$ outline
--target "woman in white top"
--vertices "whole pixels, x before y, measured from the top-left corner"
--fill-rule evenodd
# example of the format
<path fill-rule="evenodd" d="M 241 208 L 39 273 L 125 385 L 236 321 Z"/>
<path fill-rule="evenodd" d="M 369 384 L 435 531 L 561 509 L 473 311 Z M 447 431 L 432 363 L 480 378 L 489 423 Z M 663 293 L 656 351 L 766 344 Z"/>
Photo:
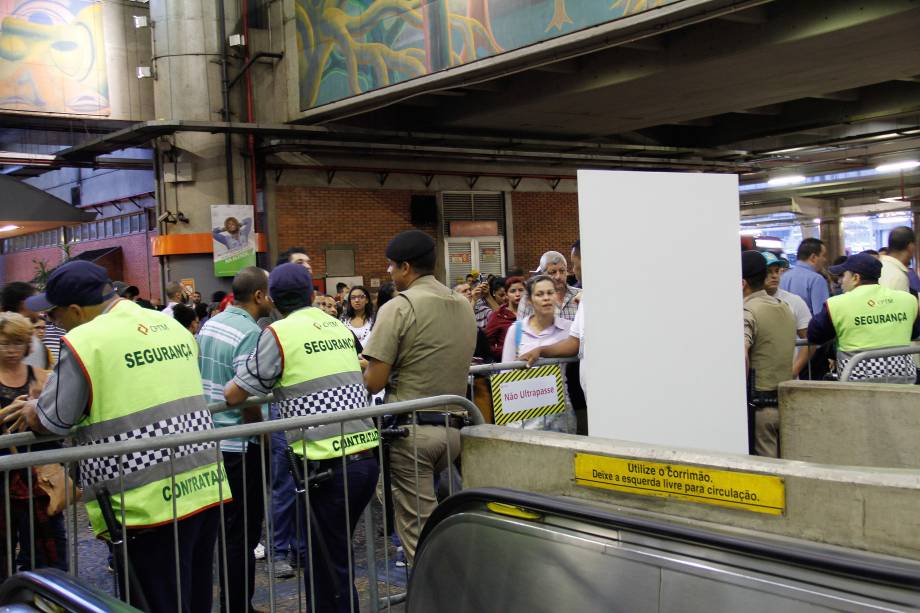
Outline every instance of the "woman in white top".
<path fill-rule="evenodd" d="M 556 289 L 552 278 L 546 275 L 537 275 L 528 280 L 526 287 L 526 294 L 535 312 L 510 326 L 506 334 L 501 362 L 509 362 L 517 360 L 519 356 L 537 347 L 552 345 L 569 337 L 569 332 L 572 322 L 556 316 L 555 312 L 556 298 Z M 509 423 L 508 426 L 526 429 L 547 430 L 575 433 L 575 416 L 566 394 L 566 413 L 545 416 Z"/>
<path fill-rule="evenodd" d="M 356 285 L 350 289 L 348 293 L 342 321 L 355 335 L 362 346 L 366 346 L 369 340 L 374 321 L 373 316 L 374 310 L 369 293 L 364 286 Z"/>

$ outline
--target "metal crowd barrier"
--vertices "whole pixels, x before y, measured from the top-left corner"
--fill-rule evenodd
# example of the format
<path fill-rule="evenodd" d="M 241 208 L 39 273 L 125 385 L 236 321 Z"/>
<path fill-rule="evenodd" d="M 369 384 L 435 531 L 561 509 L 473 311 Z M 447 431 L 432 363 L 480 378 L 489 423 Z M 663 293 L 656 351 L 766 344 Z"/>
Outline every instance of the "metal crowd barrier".
<path fill-rule="evenodd" d="M 217 428 L 204 432 L 177 434 L 151 438 L 48 450 L 20 452 L 0 457 L 0 471 L 5 483 L 4 501 L 5 526 L 6 560 L 0 560 L 9 577 L 15 573 L 17 556 L 14 550 L 11 515 L 10 478 L 12 471 L 25 469 L 30 495 L 32 491 L 32 467 L 45 464 L 63 464 L 67 475 L 72 475 L 74 463 L 92 458 L 123 456 L 137 452 L 153 450 L 170 450 L 170 477 L 174 483 L 175 475 L 172 458 L 180 446 L 203 443 L 215 443 L 227 439 L 261 437 L 262 449 L 268 449 L 269 435 L 275 432 L 296 431 L 322 425 L 339 424 L 344 441 L 344 421 L 411 414 L 414 424 L 418 411 L 448 406 L 465 408 L 474 424 L 485 423 L 479 409 L 468 399 L 458 396 L 443 395 L 427 398 L 376 406 L 324 415 L 281 419 Z M 377 533 L 372 511 L 374 498 L 363 511 L 367 554 L 368 596 L 374 610 L 387 609 L 406 596 L 394 592 L 391 585 L 389 543 L 386 504 L 382 505 L 383 521 L 383 560 L 386 570 L 384 580 L 385 594 L 381 599 L 377 567 L 376 539 Z M 270 611 L 277 611 L 275 582 L 272 514 L 270 509 L 271 491 L 271 468 L 264 452 L 260 457 Z M 74 577 L 79 577 L 81 533 L 88 536 L 86 525 L 81 528 L 77 505 L 71 503 L 76 491 L 67 489 L 64 514 L 66 532 L 67 570 Z M 308 565 L 296 564 L 296 572 L 298 611 L 304 611 L 304 589 L 315 587 L 313 553 L 308 528 L 306 553 Z M 227 576 L 226 538 L 223 503 L 228 497 L 225 490 L 229 485 L 222 470 L 220 481 L 220 535 L 218 546 L 222 553 L 222 573 Z M 28 501 L 28 568 L 35 568 L 35 510 L 31 494 Z M 302 494 L 298 495 L 296 509 L 298 525 L 302 516 L 299 506 L 301 496 L 306 504 L 306 517 L 310 517 L 310 487 Z M 127 539 L 121 539 L 122 577 L 129 577 Z M 271 397 L 251 398 L 231 409 L 260 406 Z M 176 559 L 179 559 L 177 516 L 173 505 L 173 543 Z M 349 585 L 347 591 L 353 612 L 355 608 L 350 596 L 355 572 L 349 547 Z M 419 481 L 418 447 L 413 433 L 413 449 L 416 485 Z M 377 459 L 380 467 L 384 467 L 383 444 L 377 447 Z M 216 412 L 229 408 L 221 402 L 208 408 Z M 222 453 L 218 443 L 215 447 L 215 461 L 222 461 Z M 228 590 L 223 592 L 224 606 L 230 610 Z M 124 509 L 124 490 L 115 493 Z M 416 494 L 416 521 L 420 521 L 419 499 Z M 243 503 L 244 527 L 248 522 L 247 506 Z M 308 460 L 303 457 L 303 474 L 308 475 Z M 251 551 L 258 543 L 245 543 L 245 551 Z M 349 543 L 353 543 L 353 535 L 347 518 Z M 453 495 L 453 480 L 448 478 L 447 489 Z M 242 453 L 243 474 L 246 474 L 246 454 Z M 345 507 L 349 507 L 346 474 Z M 15 434 L 6 436 L 23 441 L 23 435 Z M 451 458 L 450 441 L 447 437 L 447 457 Z M 444 413 L 445 428 L 449 427 L 449 416 Z M 119 462 L 119 476 L 123 477 L 123 462 Z M 311 611 L 316 604 L 315 597 L 310 597 Z M 246 585 L 246 604 L 251 601 Z M 35 436 L 26 446 L 36 443 Z M 123 598 L 129 599 L 130 591 Z"/>
<path fill-rule="evenodd" d="M 920 345 L 908 345 L 902 346 L 869 350 L 857 353 L 852 356 L 841 371 L 838 380 L 844 382 L 848 382 L 856 366 L 862 362 L 871 359 L 884 358 L 920 354 Z M 885 378 L 891 375 L 886 362 L 886 369 Z M 863 379 L 862 382 L 868 381 L 872 381 L 872 379 Z"/>

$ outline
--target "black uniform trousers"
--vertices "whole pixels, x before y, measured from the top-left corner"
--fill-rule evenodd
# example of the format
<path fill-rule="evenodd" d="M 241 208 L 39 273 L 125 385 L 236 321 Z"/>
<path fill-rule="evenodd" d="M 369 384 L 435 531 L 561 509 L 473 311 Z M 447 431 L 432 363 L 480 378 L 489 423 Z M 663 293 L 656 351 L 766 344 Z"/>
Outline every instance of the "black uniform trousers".
<path fill-rule="evenodd" d="M 224 529 L 218 531 L 218 571 L 221 581 L 220 610 L 225 612 L 228 599 L 230 613 L 246 612 L 252 610 L 251 603 L 255 586 L 255 562 L 254 547 L 259 543 L 264 517 L 264 499 L 263 462 L 266 480 L 270 483 L 271 461 L 266 449 L 262 445 L 249 443 L 245 453 L 223 452 L 223 462 L 230 488 L 222 493 L 226 499 L 232 494 L 233 500 L 224 504 Z M 222 540 L 226 536 L 227 570 L 229 584 L 225 581 L 223 556 L 224 548 Z"/>
<path fill-rule="evenodd" d="M 303 574 L 307 604 L 306 610 L 312 612 L 314 604 L 316 613 L 348 613 L 351 609 L 349 598 L 353 600 L 355 612 L 359 610 L 358 592 L 349 580 L 349 551 L 352 547 L 351 537 L 364 510 L 373 497 L 378 479 L 379 467 L 376 457 L 371 456 L 357 461 L 346 460 L 346 471 L 340 458 L 320 462 L 320 472 L 331 469 L 333 475 L 309 490 L 310 514 L 306 511 L 305 497 L 301 496 L 300 505 L 302 526 L 311 525 L 309 543 L 313 565 L 313 597 L 311 600 L 311 584 L 310 573 L 307 569 Z M 345 497 L 346 474 L 347 478 L 348 504 Z M 346 524 L 346 507 L 348 520 Z"/>
<path fill-rule="evenodd" d="M 213 559 L 219 521 L 219 508 L 211 507 L 177 522 L 180 583 L 177 587 L 174 526 L 172 522 L 153 528 L 134 531 L 129 529 L 128 550 L 129 563 L 142 590 L 147 607 L 142 609 L 151 613 L 175 613 L 178 609 L 177 591 L 181 591 L 181 613 L 195 613 L 211 610 L 213 589 Z M 132 606 L 143 608 L 139 595 L 132 589 L 129 602 Z M 116 563 L 119 580 L 123 581 L 123 566 Z"/>

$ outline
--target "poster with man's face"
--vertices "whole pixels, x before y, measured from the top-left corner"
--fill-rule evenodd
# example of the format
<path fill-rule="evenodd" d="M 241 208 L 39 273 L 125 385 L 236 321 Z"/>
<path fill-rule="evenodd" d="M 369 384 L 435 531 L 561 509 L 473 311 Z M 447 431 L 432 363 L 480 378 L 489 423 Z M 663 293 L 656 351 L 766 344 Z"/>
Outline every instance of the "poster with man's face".
<path fill-rule="evenodd" d="M 252 207 L 245 205 L 222 205 L 211 205 L 212 235 L 215 275 L 219 277 L 233 276 L 243 268 L 256 265 L 256 253 L 255 236 L 253 230 Z"/>

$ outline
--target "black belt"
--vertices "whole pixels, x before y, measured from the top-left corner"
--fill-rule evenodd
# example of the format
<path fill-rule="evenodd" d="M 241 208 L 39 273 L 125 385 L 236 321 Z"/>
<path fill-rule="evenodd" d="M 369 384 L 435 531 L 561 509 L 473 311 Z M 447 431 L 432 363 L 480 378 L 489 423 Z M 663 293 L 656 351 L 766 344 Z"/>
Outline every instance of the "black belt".
<path fill-rule="evenodd" d="M 375 458 L 376 457 L 373 451 L 369 450 L 365 450 L 354 453 L 345 456 L 345 463 L 351 463 Z M 343 461 L 341 457 L 338 457 L 315 461 L 318 469 L 333 468 L 337 466 L 341 466 Z"/>
<path fill-rule="evenodd" d="M 446 425 L 453 428 L 460 429 L 469 423 L 466 418 L 457 415 L 446 413 L 424 412 L 419 412 L 415 414 L 413 420 L 413 414 L 400 415 L 397 419 L 397 425 L 407 425 L 411 424 L 439 426 L 443 427 Z"/>
<path fill-rule="evenodd" d="M 778 392 L 754 392 L 751 396 L 750 403 L 757 408 L 765 408 L 778 407 L 779 404 L 778 399 Z"/>

